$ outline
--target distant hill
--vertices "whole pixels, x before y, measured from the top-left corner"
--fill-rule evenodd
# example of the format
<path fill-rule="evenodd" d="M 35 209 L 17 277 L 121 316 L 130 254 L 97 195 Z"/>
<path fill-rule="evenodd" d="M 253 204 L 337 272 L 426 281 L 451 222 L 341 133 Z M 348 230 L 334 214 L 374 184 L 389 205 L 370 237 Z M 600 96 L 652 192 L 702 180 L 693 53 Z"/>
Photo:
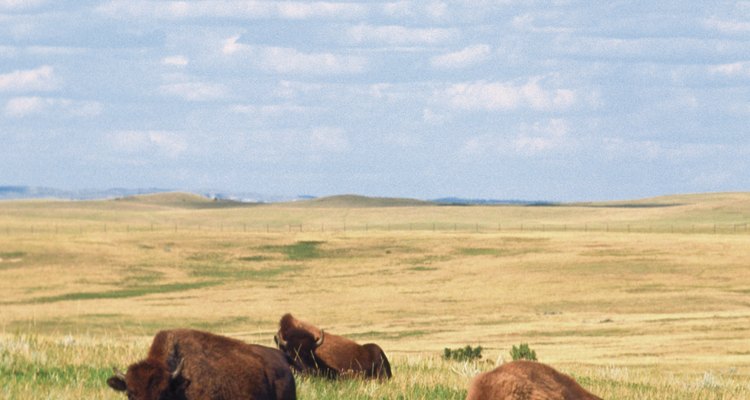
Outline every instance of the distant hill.
<path fill-rule="evenodd" d="M 683 209 L 687 209 L 736 210 L 736 212 L 750 212 L 750 192 L 719 192 L 715 193 L 706 193 L 686 194 L 668 195 L 641 199 L 621 201 L 585 202 L 565 204 L 569 206 L 615 208 L 659 208 L 683 206 Z"/>
<path fill-rule="evenodd" d="M 144 188 L 128 189 L 122 188 L 100 189 L 88 189 L 70 190 L 45 187 L 11 185 L 7 186 L 0 186 L 0 200 L 43 199 L 78 200 L 102 200 L 122 198 L 134 196 L 178 192 L 174 189 L 156 188 Z M 207 189 L 180 191 L 187 193 L 195 193 L 206 198 L 246 203 L 271 203 L 312 198 L 308 196 L 280 196 L 246 192 L 219 191 Z"/>
<path fill-rule="evenodd" d="M 305 207 L 321 207 L 344 208 L 388 207 L 404 207 L 425 206 L 434 205 L 434 203 L 427 201 L 413 199 L 403 198 L 370 197 L 357 195 L 338 195 L 332 196 L 292 202 L 283 203 L 289 205 Z"/>
<path fill-rule="evenodd" d="M 198 208 L 202 209 L 209 208 L 225 208 L 253 206 L 261 203 L 247 203 L 230 200 L 215 198 L 211 198 L 192 193 L 182 192 L 166 192 L 160 193 L 130 196 L 121 198 L 117 198 L 111 201 L 151 205 L 180 208 Z"/>
<path fill-rule="evenodd" d="M 547 206 L 556 205 L 559 203 L 555 203 L 546 201 L 511 200 L 495 199 L 477 199 L 454 197 L 446 197 L 444 198 L 429 200 L 433 203 L 440 205 L 508 205 L 531 206 L 540 206 L 544 205 Z"/>
<path fill-rule="evenodd" d="M 111 199 L 144 194 L 168 192 L 168 189 L 151 188 L 129 189 L 119 188 L 103 189 L 89 189 L 69 190 L 46 187 L 24 186 L 0 186 L 0 200 L 31 199 L 52 199 L 75 200 L 88 200 Z"/>

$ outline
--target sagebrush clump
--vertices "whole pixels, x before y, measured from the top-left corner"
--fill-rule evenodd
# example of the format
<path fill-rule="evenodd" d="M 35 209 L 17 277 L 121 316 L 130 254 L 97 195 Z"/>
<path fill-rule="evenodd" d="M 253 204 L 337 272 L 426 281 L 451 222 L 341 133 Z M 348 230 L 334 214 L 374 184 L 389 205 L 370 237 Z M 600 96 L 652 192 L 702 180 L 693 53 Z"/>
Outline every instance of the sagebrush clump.
<path fill-rule="evenodd" d="M 481 359 L 482 347 L 480 346 L 473 348 L 469 345 L 468 345 L 463 348 L 454 349 L 446 348 L 444 350 L 443 358 L 447 360 L 466 361 L 470 361 L 478 359 Z"/>
<path fill-rule="evenodd" d="M 524 360 L 537 361 L 537 356 L 535 351 L 530 348 L 528 344 L 523 343 L 516 347 L 515 344 L 512 348 L 510 353 L 512 358 L 514 361 L 519 360 Z"/>

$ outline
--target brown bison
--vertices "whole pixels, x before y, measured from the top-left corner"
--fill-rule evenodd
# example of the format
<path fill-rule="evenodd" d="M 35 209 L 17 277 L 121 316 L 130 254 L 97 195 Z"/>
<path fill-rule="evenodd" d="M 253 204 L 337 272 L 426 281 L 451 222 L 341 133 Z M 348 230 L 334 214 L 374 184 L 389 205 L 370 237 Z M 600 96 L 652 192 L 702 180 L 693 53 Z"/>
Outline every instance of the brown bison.
<path fill-rule="evenodd" d="M 130 365 L 125 375 L 118 371 L 106 381 L 114 390 L 126 392 L 129 400 L 232 400 L 236 399 L 259 400 L 296 400 L 295 382 L 287 357 L 281 352 L 273 348 L 249 344 L 234 339 L 196 330 L 179 329 L 158 332 L 154 338 L 146 359 Z"/>
<path fill-rule="evenodd" d="M 549 366 L 541 363 L 530 361 L 515 361 L 502 365 L 491 371 L 480 374 L 474 378 L 470 386 L 466 400 L 601 400 L 601 398 L 594 395 L 582 388 L 577 382 L 567 375 L 561 373 Z"/>
<path fill-rule="evenodd" d="M 280 321 L 280 328 L 274 338 L 279 348 L 293 360 L 293 366 L 298 370 L 306 373 L 319 374 L 332 378 L 344 375 L 363 376 L 369 378 L 389 379 L 392 375 L 389 362 L 383 350 L 376 344 L 371 343 L 360 345 L 350 339 L 325 332 L 303 321 L 298 320 L 290 314 L 285 314 Z"/>

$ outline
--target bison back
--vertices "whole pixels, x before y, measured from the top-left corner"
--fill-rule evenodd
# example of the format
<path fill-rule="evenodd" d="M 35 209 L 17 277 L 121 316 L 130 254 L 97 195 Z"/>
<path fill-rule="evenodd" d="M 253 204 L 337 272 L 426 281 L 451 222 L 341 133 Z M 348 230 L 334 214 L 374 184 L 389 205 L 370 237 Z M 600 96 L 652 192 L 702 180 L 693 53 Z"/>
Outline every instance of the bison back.
<path fill-rule="evenodd" d="M 570 377 L 555 370 L 551 367 L 541 363 L 526 361 L 515 361 L 501 366 L 491 371 L 479 374 L 471 383 L 466 400 L 582 400 L 602 400 L 583 388 Z"/>
<path fill-rule="evenodd" d="M 201 331 L 182 329 L 157 333 L 160 346 L 172 347 L 170 358 L 184 359 L 183 375 L 190 383 L 185 391 L 186 399 L 230 400 L 235 399 L 262 400 L 295 400 L 296 392 L 293 376 L 282 353 L 270 348 L 247 344 L 238 340 Z M 156 337 L 150 353 L 169 354 L 156 347 Z"/>

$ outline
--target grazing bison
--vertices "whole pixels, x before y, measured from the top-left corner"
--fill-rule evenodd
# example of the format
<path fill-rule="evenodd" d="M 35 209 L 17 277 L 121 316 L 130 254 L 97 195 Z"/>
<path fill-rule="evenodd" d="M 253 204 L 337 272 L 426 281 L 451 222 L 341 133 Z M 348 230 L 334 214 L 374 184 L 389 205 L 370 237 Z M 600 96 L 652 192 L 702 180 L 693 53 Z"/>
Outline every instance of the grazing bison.
<path fill-rule="evenodd" d="M 125 375 L 117 371 L 106 383 L 115 390 L 126 392 L 129 400 L 232 400 L 236 399 L 259 400 L 296 400 L 296 391 L 294 378 L 287 358 L 283 353 L 273 348 L 249 344 L 237 340 L 200 331 L 182 329 L 158 332 L 154 338 L 146 359 L 129 366 Z"/>
<path fill-rule="evenodd" d="M 570 377 L 557 371 L 551 367 L 541 363 L 530 361 L 515 361 L 502 365 L 491 371 L 480 374 L 473 379 L 467 395 L 466 400 L 581 400 L 601 400 L 601 398 L 589 393 Z"/>
<path fill-rule="evenodd" d="M 383 350 L 376 344 L 368 344 L 360 345 L 350 339 L 325 332 L 303 321 L 298 320 L 290 314 L 285 314 L 280 321 L 280 328 L 274 338 L 279 348 L 293 360 L 293 366 L 300 371 L 307 373 L 320 374 L 333 378 L 343 375 L 349 375 L 362 376 L 370 378 L 389 379 L 392 375 L 389 362 Z"/>

